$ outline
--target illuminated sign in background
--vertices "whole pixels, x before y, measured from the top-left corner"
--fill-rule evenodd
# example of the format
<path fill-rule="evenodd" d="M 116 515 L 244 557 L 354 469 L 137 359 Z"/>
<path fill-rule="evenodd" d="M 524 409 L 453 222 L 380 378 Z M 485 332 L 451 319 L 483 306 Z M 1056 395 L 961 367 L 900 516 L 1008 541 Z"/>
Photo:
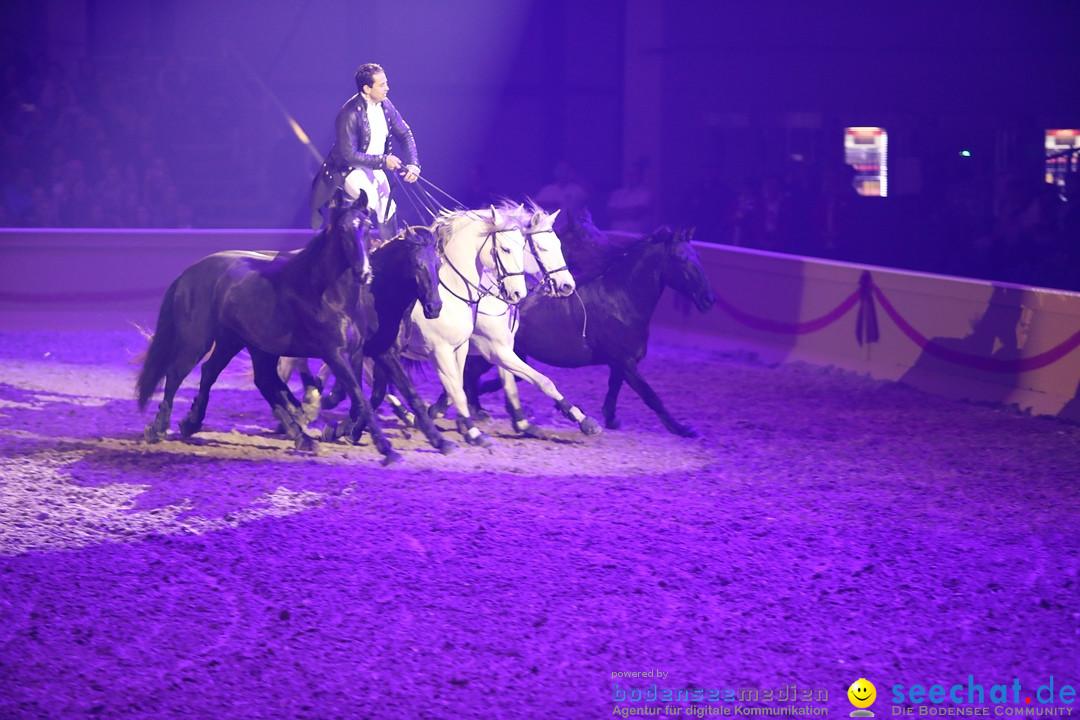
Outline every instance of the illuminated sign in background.
<path fill-rule="evenodd" d="M 1080 129 L 1047 129 L 1045 135 L 1045 182 L 1054 184 L 1060 188 L 1065 185 L 1065 177 L 1068 173 L 1080 171 Z"/>
<path fill-rule="evenodd" d="M 887 150 L 888 140 L 886 131 L 879 127 L 846 127 L 844 140 L 845 162 L 857 171 L 854 182 L 856 191 L 862 196 L 875 197 L 886 197 L 888 193 Z"/>

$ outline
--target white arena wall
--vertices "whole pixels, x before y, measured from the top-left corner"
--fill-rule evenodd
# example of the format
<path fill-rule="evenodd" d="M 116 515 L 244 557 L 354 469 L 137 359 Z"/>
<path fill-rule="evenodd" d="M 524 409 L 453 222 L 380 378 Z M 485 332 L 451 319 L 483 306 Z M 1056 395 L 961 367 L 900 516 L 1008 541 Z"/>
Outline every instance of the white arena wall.
<path fill-rule="evenodd" d="M 664 295 L 653 322 L 654 338 L 758 356 L 763 362 L 801 362 L 844 369 L 879 379 L 902 382 L 938 395 L 977 402 L 1013 405 L 1026 412 L 1080 422 L 1080 294 L 695 243 L 718 299 L 710 313 L 700 315 L 684 298 L 669 290 Z M 154 230 L 0 229 L 0 330 L 45 329 L 123 329 L 134 325 L 152 329 L 163 290 L 187 265 L 210 253 L 224 249 L 283 250 L 301 247 L 312 235 L 304 230 Z"/>

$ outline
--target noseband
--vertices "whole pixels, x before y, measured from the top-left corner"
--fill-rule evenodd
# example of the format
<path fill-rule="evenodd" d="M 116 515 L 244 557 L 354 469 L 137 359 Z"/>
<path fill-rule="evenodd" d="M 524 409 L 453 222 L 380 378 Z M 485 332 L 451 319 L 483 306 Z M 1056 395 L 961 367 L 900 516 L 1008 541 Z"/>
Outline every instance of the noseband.
<path fill-rule="evenodd" d="M 491 244 L 490 252 L 496 275 L 496 283 L 499 289 L 497 297 L 510 305 L 503 285 L 507 278 L 526 274 L 523 269 L 517 272 L 512 272 L 507 269 L 499 256 L 498 248 L 495 241 L 496 236 L 500 233 L 518 229 L 513 227 L 505 227 L 490 230 L 480 247 L 480 251 L 477 255 L 478 259 L 484 250 L 484 245 Z M 463 298 L 443 283 L 443 287 L 452 295 L 467 304 L 476 306 L 486 296 L 496 294 L 478 284 L 474 285 L 448 258 L 444 257 L 446 263 L 461 279 L 469 290 L 469 298 Z M 473 290 L 477 292 L 477 298 L 472 298 Z M 481 278 L 483 278 L 483 273 L 481 268 Z"/>
<path fill-rule="evenodd" d="M 555 282 L 552 277 L 556 273 L 563 271 L 569 271 L 568 265 L 564 265 L 554 269 L 549 269 L 545 267 L 535 241 L 534 236 L 546 233 L 550 233 L 554 234 L 554 230 L 549 229 L 545 230 L 535 230 L 523 231 L 527 244 L 528 249 L 532 254 L 536 260 L 543 279 L 540 283 L 540 287 L 554 292 L 555 288 Z"/>
<path fill-rule="evenodd" d="M 511 230 L 513 228 L 503 228 L 494 230 L 487 236 L 486 242 L 491 241 L 491 254 L 493 263 L 496 269 L 496 277 L 499 287 L 499 298 L 505 301 L 507 300 L 504 285 L 506 280 L 513 277 L 525 275 L 524 266 L 521 271 L 513 272 L 508 271 L 501 259 L 495 240 L 498 234 Z"/>

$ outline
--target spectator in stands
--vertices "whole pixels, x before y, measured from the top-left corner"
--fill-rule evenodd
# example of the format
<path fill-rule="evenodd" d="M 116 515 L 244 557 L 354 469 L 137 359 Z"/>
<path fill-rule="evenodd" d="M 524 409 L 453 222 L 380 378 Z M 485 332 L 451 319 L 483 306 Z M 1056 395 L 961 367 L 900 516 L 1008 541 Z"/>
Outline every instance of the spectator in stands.
<path fill-rule="evenodd" d="M 640 158 L 627 169 L 624 185 L 614 190 L 610 195 L 607 207 L 611 229 L 635 234 L 644 235 L 655 229 L 655 210 L 652 192 L 645 183 L 648 159 Z"/>

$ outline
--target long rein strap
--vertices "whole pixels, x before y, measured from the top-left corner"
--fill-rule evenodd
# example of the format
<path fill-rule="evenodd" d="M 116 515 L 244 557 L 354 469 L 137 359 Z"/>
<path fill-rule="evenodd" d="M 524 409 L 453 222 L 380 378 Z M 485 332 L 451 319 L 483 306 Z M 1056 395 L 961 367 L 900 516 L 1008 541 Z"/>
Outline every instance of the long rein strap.
<path fill-rule="evenodd" d="M 456 267 L 450 259 L 444 255 L 445 262 L 461 279 L 468 290 L 468 297 L 463 297 L 445 283 L 440 275 L 440 285 L 446 289 L 451 295 L 474 308 L 474 312 L 479 312 L 479 303 L 486 296 L 498 297 L 494 293 L 477 283 L 473 283 L 463 272 Z M 492 241 L 492 255 L 498 267 L 502 268 L 494 248 L 493 238 L 497 231 L 488 234 L 480 249 L 481 254 L 485 245 Z M 477 294 L 476 299 L 472 298 L 474 289 Z M 481 268 L 479 276 L 483 277 L 483 272 Z"/>
<path fill-rule="evenodd" d="M 448 210 L 439 203 L 425 190 L 421 187 L 415 187 L 416 183 L 406 183 L 394 174 L 394 178 L 400 190 L 400 194 L 407 198 L 415 213 L 423 220 L 430 223 L 441 213 Z"/>

